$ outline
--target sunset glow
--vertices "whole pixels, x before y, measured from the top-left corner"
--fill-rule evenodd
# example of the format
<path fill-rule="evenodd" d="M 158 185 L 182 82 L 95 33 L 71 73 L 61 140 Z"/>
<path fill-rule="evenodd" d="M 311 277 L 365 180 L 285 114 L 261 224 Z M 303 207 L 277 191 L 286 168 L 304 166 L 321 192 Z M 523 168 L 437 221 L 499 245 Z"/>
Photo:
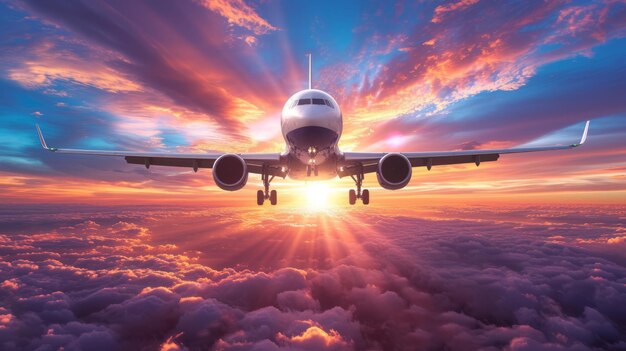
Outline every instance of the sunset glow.
<path fill-rule="evenodd" d="M 320 210 L 327 209 L 332 206 L 335 206 L 335 204 L 331 202 L 331 189 L 326 183 L 316 182 L 310 182 L 306 184 L 306 198 L 307 208 L 310 210 Z"/>
<path fill-rule="evenodd" d="M 620 76 L 624 32 L 622 3 L 614 2 L 572 5 L 531 5 L 516 12 L 477 2 L 452 3 L 433 7 L 416 3 L 394 10 L 378 4 L 344 4 L 339 12 L 349 13 L 363 31 L 356 32 L 345 22 L 326 19 L 330 27 L 320 24 L 316 35 L 335 39 L 316 51 L 300 39 L 314 35 L 288 12 L 306 13 L 308 18 L 326 18 L 319 12 L 325 6 L 234 3 L 207 1 L 180 5 L 181 17 L 171 16 L 168 6 L 155 10 L 140 1 L 121 12 L 97 3 L 82 7 L 86 17 L 137 24 L 124 29 L 115 43 L 94 35 L 107 29 L 84 28 L 77 18 L 50 4 L 32 3 L 2 5 L 7 50 L 2 61 L 5 121 L 0 129 L 5 141 L 1 176 L 3 193 L 20 201 L 37 201 L 37 196 L 16 196 L 16 190 L 9 187 L 14 178 L 53 185 L 70 181 L 91 192 L 93 182 L 103 181 L 132 193 L 140 191 L 190 194 L 188 201 L 197 201 L 198 189 L 213 184 L 206 172 L 195 175 L 157 167 L 148 172 L 114 159 L 97 160 L 41 154 L 32 126 L 39 122 L 53 146 L 183 152 L 227 151 L 232 152 L 280 152 L 285 148 L 280 131 L 280 110 L 288 97 L 306 85 L 306 52 L 314 51 L 314 85 L 334 95 L 344 114 L 344 131 L 340 143 L 341 150 L 384 151 L 418 151 L 510 147 L 521 144 L 554 144 L 575 142 L 585 120 L 592 119 L 589 144 L 573 153 L 551 153 L 529 157 L 506 156 L 485 172 L 450 166 L 436 169 L 437 178 L 414 177 L 411 187 L 421 189 L 424 182 L 438 186 L 437 195 L 445 196 L 480 186 L 471 182 L 516 183 L 515 194 L 560 194 L 562 189 L 603 192 L 608 196 L 625 198 L 622 163 L 626 151 L 621 141 L 626 123 L 623 100 L 619 93 L 626 88 Z M 487 28 L 479 29 L 473 23 L 489 12 L 494 19 Z M 433 14 L 419 23 L 410 22 L 415 12 Z M 492 186 L 500 195 L 511 194 L 510 187 Z M 380 22 L 361 14 L 368 13 L 391 19 Z M 163 11 L 164 16 L 139 16 L 144 12 Z M 198 38 L 187 36 L 187 30 L 196 31 Z M 327 187 L 346 186 L 333 181 Z M 114 187 L 103 186 L 100 192 L 107 192 Z M 201 198 L 213 198 L 208 191 Z M 157 48 L 149 42 L 162 42 Z M 247 188 L 255 190 L 252 180 Z"/>
<path fill-rule="evenodd" d="M 416 1 L 268 1 L 262 0 L 46 1 L 0 1 L 0 350 L 225 350 L 316 350 L 623 350 L 626 340 L 626 1 L 604 0 L 500 2 L 484 0 Z M 258 206 L 256 195 L 264 185 L 259 174 L 249 174 L 247 184 L 239 191 L 223 191 L 216 185 L 211 170 L 126 163 L 123 157 L 95 157 L 43 151 L 34 124 L 41 126 L 49 146 L 98 150 L 194 153 L 282 153 L 286 148 L 281 129 L 281 110 L 289 97 L 308 86 L 307 56 L 313 54 L 313 87 L 332 95 L 344 116 L 339 148 L 345 152 L 412 152 L 493 149 L 578 143 L 586 120 L 592 121 L 586 144 L 571 150 L 503 155 L 495 162 L 412 168 L 412 178 L 404 189 L 384 190 L 374 173 L 366 173 L 362 188 L 370 190 L 371 204 L 348 205 L 348 191 L 356 186 L 350 176 L 327 180 L 274 178 L 270 189 L 278 191 L 278 204 Z"/>

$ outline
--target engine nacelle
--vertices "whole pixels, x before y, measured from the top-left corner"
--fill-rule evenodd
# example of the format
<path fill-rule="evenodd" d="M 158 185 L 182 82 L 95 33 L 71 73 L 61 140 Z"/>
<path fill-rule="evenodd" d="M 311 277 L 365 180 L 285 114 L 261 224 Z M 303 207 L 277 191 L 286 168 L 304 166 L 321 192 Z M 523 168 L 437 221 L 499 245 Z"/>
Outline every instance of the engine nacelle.
<path fill-rule="evenodd" d="M 396 153 L 389 153 L 380 159 L 377 166 L 377 178 L 381 187 L 391 190 L 396 190 L 405 187 L 410 181 L 412 174 L 412 167 L 410 162 L 406 156 Z"/>
<path fill-rule="evenodd" d="M 232 191 L 239 190 L 246 185 L 248 178 L 248 174 L 246 162 L 239 155 L 233 154 L 224 154 L 216 159 L 212 171 L 214 181 L 223 190 Z"/>

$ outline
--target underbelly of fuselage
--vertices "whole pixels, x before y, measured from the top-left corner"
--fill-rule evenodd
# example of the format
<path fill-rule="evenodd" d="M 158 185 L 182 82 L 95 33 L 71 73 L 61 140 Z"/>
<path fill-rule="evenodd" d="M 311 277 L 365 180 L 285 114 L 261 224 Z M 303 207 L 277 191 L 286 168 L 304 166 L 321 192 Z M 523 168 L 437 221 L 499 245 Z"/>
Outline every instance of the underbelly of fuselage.
<path fill-rule="evenodd" d="M 323 180 L 335 178 L 337 174 L 337 159 L 338 151 L 337 144 L 339 137 L 338 133 L 330 129 L 316 126 L 308 126 L 296 129 L 286 134 L 286 140 L 289 150 L 289 158 L 290 162 L 288 175 L 291 179 L 302 180 Z"/>
<path fill-rule="evenodd" d="M 289 168 L 288 177 L 295 180 L 313 181 L 320 180 L 329 180 L 337 177 L 336 162 L 327 162 L 322 165 L 317 165 L 318 171 L 316 176 L 314 172 L 308 173 L 307 170 L 307 166 L 298 161 Z"/>

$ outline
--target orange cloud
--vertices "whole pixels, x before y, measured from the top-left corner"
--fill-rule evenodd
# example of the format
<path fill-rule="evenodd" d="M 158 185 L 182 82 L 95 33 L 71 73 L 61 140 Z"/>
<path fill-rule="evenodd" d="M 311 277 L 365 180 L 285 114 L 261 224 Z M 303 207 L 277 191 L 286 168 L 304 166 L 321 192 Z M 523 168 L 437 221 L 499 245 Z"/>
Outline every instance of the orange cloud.
<path fill-rule="evenodd" d="M 91 64 L 87 67 L 71 61 L 64 62 L 38 61 L 26 61 L 19 67 L 8 70 L 8 78 L 27 88 L 37 88 L 51 86 L 55 81 L 62 80 L 73 82 L 79 84 L 93 87 L 114 93 L 128 91 L 141 91 L 142 87 L 137 83 L 120 75 L 118 72 L 107 67 Z"/>
<path fill-rule="evenodd" d="M 617 237 L 609 238 L 607 241 L 608 244 L 617 244 L 626 243 L 626 236 L 621 236 Z"/>
<path fill-rule="evenodd" d="M 322 74 L 333 78 L 324 82 L 333 87 L 332 91 L 340 102 L 346 118 L 346 130 L 362 132 L 363 123 L 385 121 L 404 115 L 428 116 L 442 112 L 452 104 L 484 92 L 519 89 L 536 74 L 537 68 L 545 64 L 580 54 L 597 44 L 600 38 L 619 34 L 622 26 L 611 24 L 608 14 L 614 5 L 610 3 L 594 6 L 568 8 L 560 11 L 557 3 L 531 6 L 516 18 L 506 20 L 506 14 L 488 7 L 488 11 L 495 11 L 493 24 L 487 24 L 494 30 L 477 30 L 475 23 L 485 10 L 474 0 L 439 6 L 436 11 L 447 16 L 436 18 L 446 26 L 433 25 L 421 28 L 395 49 L 401 53 L 389 62 L 380 64 L 381 56 L 366 48 L 355 58 L 356 64 L 341 63 L 325 68 Z M 527 27 L 534 24 L 538 26 L 553 15 L 559 18 L 551 27 L 526 32 Z M 364 84 L 342 85 L 356 76 L 363 76 L 364 68 L 368 77 Z M 540 53 L 542 45 L 558 43 L 562 48 Z M 471 7 L 472 13 L 454 13 Z M 349 139 L 348 144 L 356 145 Z"/>
<path fill-rule="evenodd" d="M 78 57 L 73 53 L 62 50 L 49 42 L 45 42 L 33 48 L 28 59 L 21 61 L 17 61 L 13 67 L 7 70 L 7 77 L 25 87 L 33 89 L 52 86 L 57 81 L 68 81 L 76 84 L 88 86 L 115 93 L 120 92 L 138 92 L 144 90 L 140 83 L 107 66 L 102 60 L 87 60 Z M 51 95 L 67 95 L 67 93 L 50 90 Z"/>
<path fill-rule="evenodd" d="M 350 347 L 349 343 L 344 340 L 339 333 L 331 329 L 328 333 L 316 325 L 311 326 L 300 335 L 297 335 L 292 337 L 288 337 L 281 333 L 276 336 L 278 341 L 295 348 L 303 350 L 344 350 Z"/>
<path fill-rule="evenodd" d="M 436 7 L 434 11 L 434 15 L 431 22 L 436 23 L 441 22 L 443 16 L 447 13 L 453 11 L 462 10 L 479 2 L 479 0 L 462 0 L 457 2 L 444 5 L 440 5 Z"/>
<path fill-rule="evenodd" d="M 200 3 L 210 10 L 215 12 L 227 19 L 230 24 L 233 24 L 247 29 L 258 35 L 265 34 L 269 32 L 277 30 L 277 28 L 273 26 L 257 14 L 253 8 L 249 6 L 242 0 L 205 0 Z"/>

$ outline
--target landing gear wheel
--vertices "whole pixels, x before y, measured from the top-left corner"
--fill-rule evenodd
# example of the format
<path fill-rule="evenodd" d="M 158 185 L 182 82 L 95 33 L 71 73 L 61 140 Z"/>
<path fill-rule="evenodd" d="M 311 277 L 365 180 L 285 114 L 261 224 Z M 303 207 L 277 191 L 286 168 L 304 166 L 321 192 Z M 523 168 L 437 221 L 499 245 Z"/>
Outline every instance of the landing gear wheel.
<path fill-rule="evenodd" d="M 269 199 L 272 206 L 277 204 L 277 191 L 275 190 L 271 190 Z"/>
<path fill-rule="evenodd" d="M 369 203 L 369 191 L 368 189 L 364 189 L 362 192 L 362 201 L 364 205 L 368 205 Z"/>
<path fill-rule="evenodd" d="M 358 172 L 350 177 L 355 181 L 356 188 L 356 192 L 353 188 L 349 192 L 349 201 L 350 205 L 354 205 L 357 199 L 362 199 L 364 205 L 369 204 L 369 191 L 366 189 L 362 191 L 362 186 L 364 178 L 364 174 L 362 165 L 359 165 L 360 168 Z"/>
<path fill-rule="evenodd" d="M 262 190 L 258 190 L 257 193 L 257 205 L 262 206 L 264 202 L 264 192 Z"/>
<path fill-rule="evenodd" d="M 350 189 L 349 192 L 349 201 L 350 205 L 354 205 L 356 202 L 357 197 L 356 193 L 354 189 Z"/>
<path fill-rule="evenodd" d="M 274 179 L 274 175 L 269 174 L 269 165 L 263 165 L 261 173 L 261 177 L 263 182 L 264 190 L 257 190 L 257 205 L 263 205 L 264 201 L 268 199 L 270 200 L 271 205 L 276 205 L 277 201 L 277 193 L 275 189 L 270 192 L 269 188 L 270 186 L 270 182 Z"/>

